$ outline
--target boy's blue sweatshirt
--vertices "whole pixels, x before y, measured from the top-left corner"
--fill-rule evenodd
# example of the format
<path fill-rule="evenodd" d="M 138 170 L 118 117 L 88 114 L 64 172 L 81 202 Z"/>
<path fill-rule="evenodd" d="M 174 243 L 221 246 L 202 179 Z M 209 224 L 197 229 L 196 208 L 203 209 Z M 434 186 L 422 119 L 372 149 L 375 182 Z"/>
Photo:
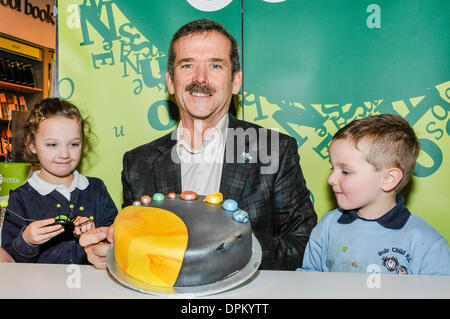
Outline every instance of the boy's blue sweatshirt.
<path fill-rule="evenodd" d="M 399 195 L 396 207 L 376 220 L 366 220 L 359 217 L 355 211 L 348 211 L 342 212 L 337 209 L 328 213 L 313 230 L 305 251 L 302 268 L 299 270 L 306 270 L 328 272 L 367 272 L 374 269 L 372 265 L 377 265 L 382 273 L 437 275 L 450 275 L 450 251 L 447 241 L 437 231 L 421 218 L 411 214 L 407 208 L 403 206 L 403 199 Z"/>

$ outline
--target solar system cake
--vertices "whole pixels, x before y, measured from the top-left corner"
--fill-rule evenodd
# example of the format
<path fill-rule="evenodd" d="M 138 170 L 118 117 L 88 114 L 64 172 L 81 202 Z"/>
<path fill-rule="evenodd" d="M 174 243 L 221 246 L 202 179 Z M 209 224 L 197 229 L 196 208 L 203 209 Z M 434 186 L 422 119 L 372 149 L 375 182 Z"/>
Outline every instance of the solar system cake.
<path fill-rule="evenodd" d="M 222 193 L 214 193 L 207 196 L 198 196 L 193 192 L 188 191 L 178 195 L 171 193 L 166 196 L 157 192 L 152 197 L 145 195 L 131 206 L 125 207 L 118 215 L 114 223 L 114 254 L 117 265 L 128 275 L 153 286 L 170 287 L 200 286 L 220 281 L 234 274 L 247 265 L 252 255 L 252 232 L 247 213 L 239 209 L 236 202 L 230 199 L 223 201 Z"/>

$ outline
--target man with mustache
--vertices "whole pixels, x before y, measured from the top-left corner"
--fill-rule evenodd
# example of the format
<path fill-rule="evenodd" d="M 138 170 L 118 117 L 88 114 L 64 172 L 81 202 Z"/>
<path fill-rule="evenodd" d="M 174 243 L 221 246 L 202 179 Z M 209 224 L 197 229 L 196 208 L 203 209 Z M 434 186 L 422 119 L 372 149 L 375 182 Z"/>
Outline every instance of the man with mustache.
<path fill-rule="evenodd" d="M 247 211 L 253 231 L 262 247 L 262 260 L 260 269 L 294 270 L 301 265 L 304 252 L 311 230 L 318 222 L 299 163 L 297 144 L 294 138 L 238 119 L 228 113 L 233 96 L 240 91 L 242 80 L 237 42 L 221 24 L 205 19 L 194 21 L 180 28 L 174 35 L 169 48 L 166 80 L 169 93 L 174 95 L 177 102 L 181 120 L 177 129 L 165 136 L 128 152 L 124 154 L 122 175 L 124 206 L 130 205 L 144 195 L 151 195 L 157 192 L 165 194 L 171 192 L 180 193 L 190 189 L 201 196 L 220 191 L 225 199 L 234 199 L 239 204 L 239 208 Z M 96 268 L 106 268 L 105 255 L 112 239 L 112 228 L 98 228 L 80 237 L 80 244 L 85 247 L 89 260 Z"/>

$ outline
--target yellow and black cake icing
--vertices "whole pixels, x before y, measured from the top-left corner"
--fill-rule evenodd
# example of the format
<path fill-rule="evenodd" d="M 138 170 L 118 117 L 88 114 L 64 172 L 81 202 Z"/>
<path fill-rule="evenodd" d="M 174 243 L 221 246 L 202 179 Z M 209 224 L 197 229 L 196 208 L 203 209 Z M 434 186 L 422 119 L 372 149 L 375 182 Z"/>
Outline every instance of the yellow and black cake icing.
<path fill-rule="evenodd" d="M 123 209 L 118 215 L 114 224 L 114 251 L 116 262 L 123 271 L 135 278 L 151 285 L 167 287 L 199 286 L 216 282 L 224 279 L 240 270 L 247 265 L 252 255 L 252 234 L 250 222 L 239 222 L 233 219 L 233 211 L 225 210 L 221 203 L 214 200 L 204 201 L 205 197 L 201 196 L 184 200 L 179 195 L 163 196 L 158 195 L 157 200 L 143 200 L 142 206 L 130 206 Z"/>

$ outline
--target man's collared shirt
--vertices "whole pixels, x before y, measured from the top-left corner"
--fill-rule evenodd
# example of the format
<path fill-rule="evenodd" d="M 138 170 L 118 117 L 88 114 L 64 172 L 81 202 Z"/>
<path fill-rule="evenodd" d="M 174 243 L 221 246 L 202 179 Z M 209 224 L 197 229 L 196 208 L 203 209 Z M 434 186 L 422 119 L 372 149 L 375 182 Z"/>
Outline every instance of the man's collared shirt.
<path fill-rule="evenodd" d="M 209 130 L 200 149 L 193 149 L 185 142 L 184 137 L 185 132 L 181 120 L 177 129 L 177 153 L 181 161 L 181 171 L 182 191 L 193 191 L 200 195 L 206 195 L 215 192 L 219 192 L 222 172 L 223 160 L 225 148 L 226 137 L 229 119 L 228 114 L 226 114 L 215 127 Z"/>
<path fill-rule="evenodd" d="M 62 194 L 69 202 L 70 200 L 71 192 L 75 190 L 75 188 L 82 190 L 86 189 L 88 187 L 89 183 L 88 179 L 84 176 L 80 174 L 76 170 L 73 172 L 74 178 L 69 188 L 64 185 L 57 185 L 49 183 L 45 181 L 39 177 L 40 170 L 35 171 L 29 179 L 28 182 L 37 192 L 43 196 L 47 195 L 55 190 Z"/>

